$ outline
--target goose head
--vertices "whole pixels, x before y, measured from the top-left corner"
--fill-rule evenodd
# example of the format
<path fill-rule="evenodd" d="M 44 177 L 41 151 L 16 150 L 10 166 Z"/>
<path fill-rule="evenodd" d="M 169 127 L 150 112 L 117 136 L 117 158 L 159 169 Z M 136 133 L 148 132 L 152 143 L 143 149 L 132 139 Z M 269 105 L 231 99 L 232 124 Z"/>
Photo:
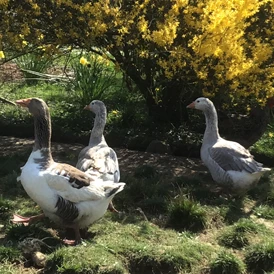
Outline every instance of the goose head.
<path fill-rule="evenodd" d="M 90 104 L 85 106 L 84 109 L 87 110 L 91 111 L 97 115 L 98 114 L 104 112 L 102 113 L 106 113 L 106 109 L 105 104 L 101 101 L 97 100 L 93 100 Z"/>
<path fill-rule="evenodd" d="M 36 98 L 29 98 L 25 99 L 21 99 L 16 101 L 16 104 L 26 108 L 28 108 L 29 112 L 34 116 L 47 116 L 48 114 L 48 108 L 46 104 L 42 99 Z"/>
<path fill-rule="evenodd" d="M 207 110 L 205 109 L 211 108 L 213 104 L 209 99 L 204 97 L 199 97 L 201 98 L 198 98 L 186 107 L 188 108 L 197 109 L 203 111 Z"/>

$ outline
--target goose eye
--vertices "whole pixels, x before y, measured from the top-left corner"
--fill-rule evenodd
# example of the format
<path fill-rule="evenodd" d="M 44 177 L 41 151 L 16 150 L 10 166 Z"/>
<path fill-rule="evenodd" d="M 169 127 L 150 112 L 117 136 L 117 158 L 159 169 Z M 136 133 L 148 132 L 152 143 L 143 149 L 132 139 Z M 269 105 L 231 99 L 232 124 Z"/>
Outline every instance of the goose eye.
<path fill-rule="evenodd" d="M 201 102 L 199 101 L 198 99 L 197 103 Z"/>
<path fill-rule="evenodd" d="M 92 105 L 94 105 L 94 102 L 92 102 Z"/>

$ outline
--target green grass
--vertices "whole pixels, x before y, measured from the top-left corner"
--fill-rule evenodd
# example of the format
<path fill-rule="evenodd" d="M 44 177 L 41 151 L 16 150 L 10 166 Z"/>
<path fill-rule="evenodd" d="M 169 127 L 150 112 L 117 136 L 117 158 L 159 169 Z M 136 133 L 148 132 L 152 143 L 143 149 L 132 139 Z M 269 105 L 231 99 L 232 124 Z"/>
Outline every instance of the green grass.
<path fill-rule="evenodd" d="M 226 274 L 239 274 L 244 273 L 245 269 L 245 266 L 243 262 L 234 255 L 231 253 L 223 251 L 221 251 L 215 259 L 211 262 L 209 267 L 210 271 L 210 274 L 221 274 L 219 273 Z"/>
<path fill-rule="evenodd" d="M 0 273 L 21 273 L 23 268 L 26 273 L 35 273 L 35 267 L 31 262 L 30 255 L 26 255 L 20 247 L 23 242 L 29 239 L 39 240 L 47 244 L 41 246 L 41 250 L 46 256 L 46 267 L 42 270 L 46 273 L 151 273 L 175 274 L 228 273 L 259 273 L 265 266 L 267 271 L 272 271 L 273 247 L 274 233 L 272 228 L 274 221 L 265 215 L 258 216 L 258 208 L 271 208 L 271 200 L 268 195 L 273 191 L 273 177 L 270 173 L 249 195 L 241 199 L 232 198 L 228 195 L 214 189 L 214 185 L 208 177 L 202 176 L 173 178 L 160 176 L 155 167 L 146 165 L 138 167 L 132 175 L 123 173 L 122 178 L 127 184 L 126 189 L 114 198 L 115 206 L 124 213 L 120 215 L 108 213 L 99 221 L 89 228 L 89 238 L 85 240 L 86 246 L 68 247 L 63 245 L 61 240 L 66 236 L 65 230 L 47 220 L 27 227 L 20 225 L 14 225 L 9 222 L 13 212 L 28 216 L 40 213 L 40 209 L 29 199 L 20 183 L 16 182 L 16 178 L 30 151 L 26 149 L 20 153 L 15 153 L 0 157 L 2 168 L 0 175 L 0 187 L 2 195 L 0 201 L 0 221 L 2 225 L 0 232 L 3 236 L 1 240 L 0 258 L 1 264 Z M 55 155 L 61 160 L 75 161 L 78 153 L 54 151 Z M 262 219 L 266 224 L 261 224 Z"/>
<path fill-rule="evenodd" d="M 202 230 L 206 227 L 207 219 L 206 208 L 202 207 L 199 203 L 185 197 L 180 197 L 171 202 L 169 209 L 169 211 L 167 223 L 167 227 L 171 227 L 175 229 L 180 231 L 184 230 L 188 230 L 193 232 L 197 232 Z"/>
<path fill-rule="evenodd" d="M 229 248 L 240 249 L 246 246 L 250 245 L 251 241 L 255 237 L 259 238 L 258 233 L 259 235 L 261 231 L 264 236 L 264 232 L 266 234 L 270 234 L 271 232 L 267 230 L 265 226 L 257 223 L 249 219 L 240 219 L 239 221 L 232 225 L 225 228 L 220 234 L 217 239 L 219 244 L 225 247 Z"/>
<path fill-rule="evenodd" d="M 274 208 L 272 206 L 266 205 L 261 205 L 257 207 L 254 210 L 256 215 L 259 217 L 267 219 L 274 219 Z"/>
<path fill-rule="evenodd" d="M 260 154 L 265 155 L 268 157 L 273 159 L 274 157 L 274 149 L 273 151 L 274 143 L 274 120 L 272 119 L 266 131 L 263 135 L 258 142 L 257 142 L 252 146 L 251 151 L 253 151 Z"/>
<path fill-rule="evenodd" d="M 123 273 L 139 274 L 162 273 L 182 274 L 226 273 L 264 273 L 261 271 L 273 271 L 274 213 L 274 181 L 273 172 L 265 175 L 257 186 L 241 198 L 232 197 L 216 187 L 210 176 L 201 174 L 176 178 L 163 176 L 156 167 L 144 164 L 140 166 L 130 175 L 121 170 L 122 176 L 121 180 L 126 182 L 126 188 L 115 197 L 114 204 L 123 213 L 119 215 L 107 213 L 104 218 L 89 228 L 89 237 L 85 242 L 87 246 L 67 247 L 60 242 L 65 236 L 65 230 L 47 220 L 28 227 L 12 225 L 9 221 L 13 213 L 30 216 L 41 212 L 34 202 L 29 199 L 20 183 L 16 179 L 30 152 L 29 148 L 21 151 L 0 156 L 0 273 L 36 273 L 37 271 L 18 247 L 18 243 L 30 238 L 44 241 L 49 247 L 41 248 L 48 258 L 43 273 Z M 92 114 L 82 111 L 83 105 L 73 91 L 68 91 L 65 86 L 49 83 L 45 83 L 38 86 L 29 86 L 5 85 L 0 89 L 0 95 L 12 101 L 28 97 L 41 97 L 50 105 L 52 115 L 53 127 L 62 129 L 62 134 L 73 131 L 80 136 L 87 136 L 92 125 Z M 112 132 L 113 136 L 133 139 L 142 147 L 148 140 L 146 134 L 154 125 L 147 119 L 144 108 L 140 107 L 143 103 L 140 98 L 116 94 L 108 102 L 109 118 L 106 133 Z M 3 104 L 0 113 L 0 124 L 7 126 L 16 126 L 17 133 L 27 126 L 33 135 L 33 119 L 26 111 L 16 107 Z M 77 156 L 76 152 L 54 152 L 57 158 L 66 162 L 75 163 Z M 265 135 L 266 142 L 257 144 L 263 151 L 266 145 L 271 150 L 272 140 Z M 167 138 L 180 138 L 173 132 L 169 132 Z M 72 138 L 71 134 L 67 133 L 68 139 Z M 132 124 L 136 125 L 136 130 L 132 128 Z M 133 107 L 138 110 L 133 112 Z"/>
<path fill-rule="evenodd" d="M 274 245 L 273 240 L 272 242 L 259 244 L 253 246 L 246 252 L 245 259 L 246 264 L 251 273 L 257 273 L 255 274 L 265 273 L 269 273 L 269 272 L 274 270 Z"/>

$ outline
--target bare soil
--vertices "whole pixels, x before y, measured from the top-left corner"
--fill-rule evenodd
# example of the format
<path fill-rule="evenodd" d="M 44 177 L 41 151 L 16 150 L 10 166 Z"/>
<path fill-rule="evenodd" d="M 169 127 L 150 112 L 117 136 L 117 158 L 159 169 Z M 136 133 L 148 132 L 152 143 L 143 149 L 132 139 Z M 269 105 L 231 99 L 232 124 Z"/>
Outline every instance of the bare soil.
<path fill-rule="evenodd" d="M 144 165 L 149 165 L 155 167 L 160 174 L 167 176 L 175 177 L 184 175 L 187 176 L 197 173 L 205 173 L 206 169 L 203 165 L 200 159 L 189 158 L 173 156 L 166 154 L 160 154 L 129 150 L 122 148 L 114 148 L 117 154 L 119 162 L 121 173 L 124 172 L 128 174 L 132 173 L 138 167 Z M 31 149 L 34 141 L 31 139 L 26 139 L 7 136 L 0 136 L 0 155 L 5 156 L 26 151 L 27 149 Z M 52 142 L 52 154 L 55 161 L 64 161 L 73 164 L 70 157 L 66 161 L 66 155 L 71 154 L 75 155 L 76 158 L 80 151 L 85 146 L 78 144 L 70 144 L 58 143 Z"/>

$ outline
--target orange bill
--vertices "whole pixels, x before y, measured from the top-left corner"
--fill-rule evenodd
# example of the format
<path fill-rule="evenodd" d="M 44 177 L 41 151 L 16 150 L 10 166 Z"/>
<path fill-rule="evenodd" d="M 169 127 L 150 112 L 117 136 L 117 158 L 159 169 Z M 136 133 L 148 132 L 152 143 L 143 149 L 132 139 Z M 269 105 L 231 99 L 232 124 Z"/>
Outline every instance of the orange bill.
<path fill-rule="evenodd" d="M 17 100 L 15 101 L 17 105 L 19 105 L 23 107 L 28 107 L 29 102 L 30 104 L 31 98 L 26 98 L 28 99 L 23 99 Z"/>
<path fill-rule="evenodd" d="M 195 108 L 195 102 L 193 102 L 186 107 L 188 108 Z"/>

